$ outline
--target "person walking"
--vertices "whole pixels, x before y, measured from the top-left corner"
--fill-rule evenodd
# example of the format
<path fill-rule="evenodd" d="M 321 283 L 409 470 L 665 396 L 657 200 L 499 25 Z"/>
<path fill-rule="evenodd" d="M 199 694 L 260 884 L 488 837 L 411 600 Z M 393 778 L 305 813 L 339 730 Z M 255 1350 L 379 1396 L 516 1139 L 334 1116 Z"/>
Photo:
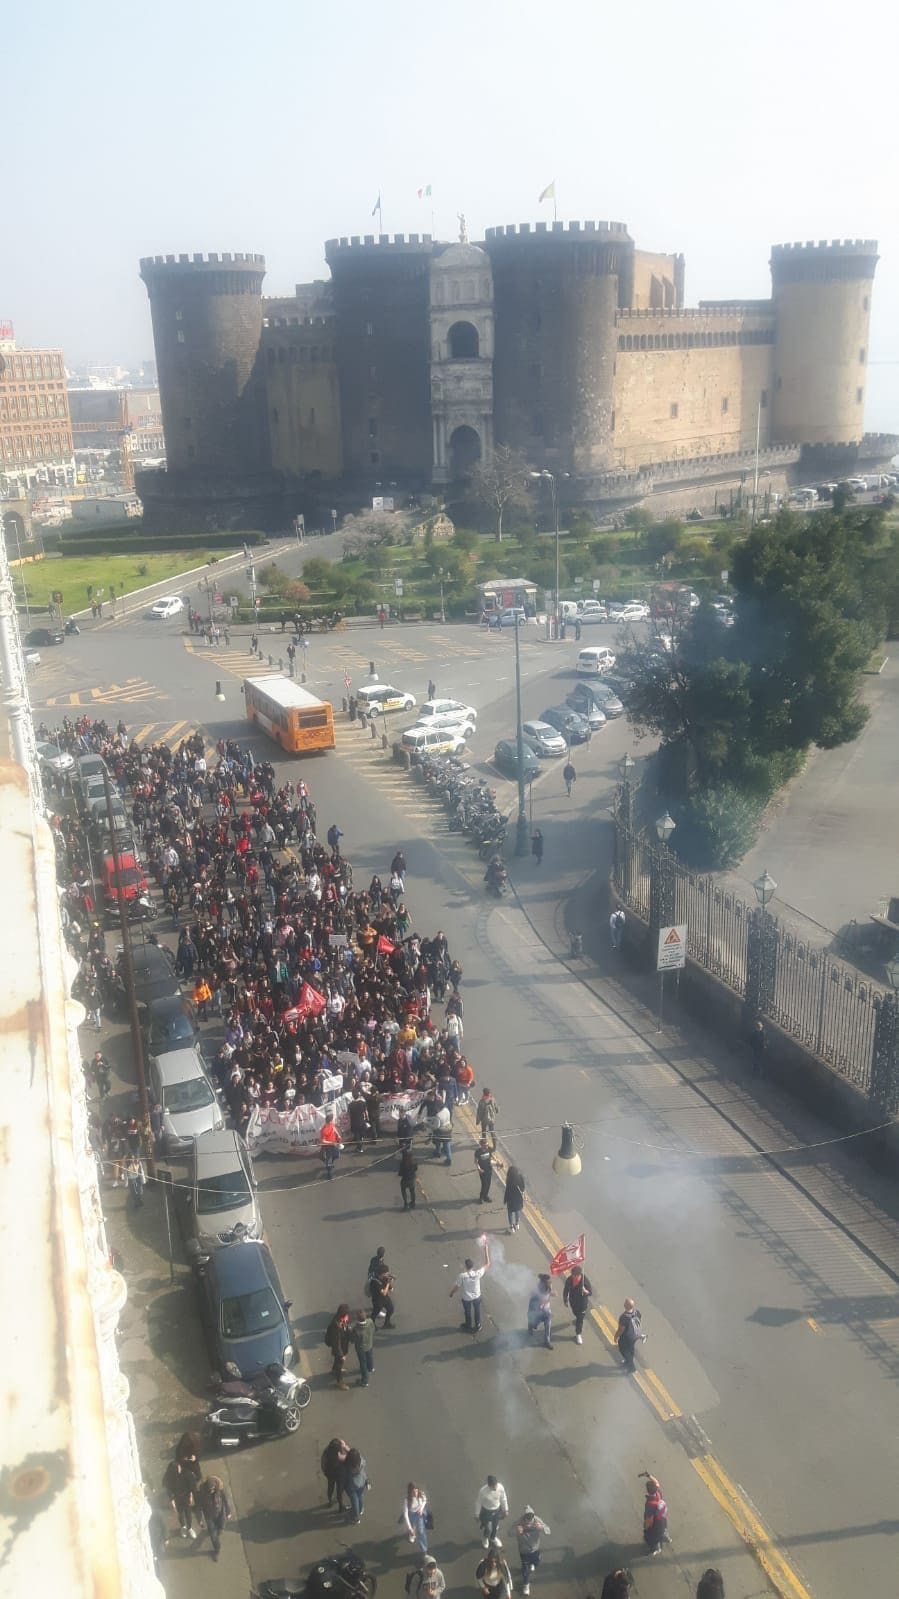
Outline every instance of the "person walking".
<path fill-rule="evenodd" d="M 212 991 L 204 975 L 200 975 L 194 987 L 193 994 L 193 1000 L 197 1008 L 198 1019 L 205 1022 L 208 1018 L 208 1005 L 212 998 Z"/>
<path fill-rule="evenodd" d="M 617 1568 L 615 1571 L 608 1573 L 604 1579 L 600 1599 L 628 1599 L 631 1593 L 633 1580 L 632 1574 L 625 1568 Z"/>
<path fill-rule="evenodd" d="M 484 1549 L 489 1549 L 491 1542 L 495 1543 L 497 1548 L 502 1548 L 502 1543 L 498 1535 L 498 1523 L 509 1515 L 508 1501 L 504 1485 L 493 1475 L 488 1475 L 485 1482 L 479 1491 L 475 1503 L 475 1514 L 479 1524 Z"/>
<path fill-rule="evenodd" d="M 479 1144 L 474 1153 L 474 1160 L 480 1179 L 480 1186 L 479 1203 L 484 1204 L 489 1201 L 492 1182 L 493 1168 L 492 1154 L 486 1137 L 482 1137 Z"/>
<path fill-rule="evenodd" d="M 609 922 L 610 942 L 613 950 L 618 951 L 623 947 L 624 933 L 626 922 L 626 916 L 623 908 L 617 907 L 610 915 Z"/>
<path fill-rule="evenodd" d="M 490 1089 L 485 1086 L 476 1107 L 476 1124 L 482 1136 L 489 1138 L 494 1153 L 497 1147 L 495 1128 L 496 1122 L 500 1113 L 500 1108 Z"/>
<path fill-rule="evenodd" d="M 565 1281 L 563 1292 L 563 1303 L 570 1308 L 574 1317 L 575 1329 L 575 1342 L 580 1346 L 583 1342 L 582 1333 L 585 1318 L 589 1309 L 589 1301 L 593 1291 L 591 1283 L 580 1266 L 575 1266 Z"/>
<path fill-rule="evenodd" d="M 319 1143 L 320 1155 L 324 1165 L 326 1178 L 331 1181 L 333 1177 L 333 1168 L 343 1148 L 339 1133 L 334 1121 L 334 1112 L 328 1109 L 325 1113 L 325 1120 L 319 1134 Z"/>
<path fill-rule="evenodd" d="M 175 1457 L 167 1466 L 163 1479 L 163 1488 L 178 1519 L 180 1535 L 183 1539 L 196 1539 L 197 1534 L 192 1525 L 192 1511 L 195 1505 L 194 1493 L 197 1483 L 197 1474 L 191 1461 Z"/>
<path fill-rule="evenodd" d="M 748 1042 L 752 1060 L 752 1074 L 759 1077 L 763 1074 L 764 1066 L 764 1059 L 767 1049 L 768 1042 L 766 1030 L 761 1019 L 757 1018 L 753 1025 L 748 1038 Z"/>
<path fill-rule="evenodd" d="M 503 1198 L 506 1207 L 510 1234 L 517 1232 L 520 1227 L 521 1215 L 524 1207 L 526 1184 L 524 1175 L 516 1165 L 508 1167 Z"/>
<path fill-rule="evenodd" d="M 433 679 L 429 679 L 427 689 L 427 700 L 430 701 L 434 699 L 436 695 L 436 685 Z"/>
<path fill-rule="evenodd" d="M 124 1179 L 128 1186 L 131 1196 L 137 1205 L 143 1205 L 143 1195 L 146 1182 L 146 1175 L 142 1160 L 136 1152 L 130 1152 L 125 1158 L 123 1170 Z"/>
<path fill-rule="evenodd" d="M 445 1592 L 446 1584 L 444 1575 L 437 1565 L 436 1559 L 432 1556 L 426 1556 L 420 1565 L 408 1573 L 405 1582 L 405 1593 L 415 1599 L 440 1599 Z"/>
<path fill-rule="evenodd" d="M 484 1265 L 477 1268 L 471 1258 L 466 1258 L 463 1269 L 449 1293 L 451 1298 L 458 1292 L 461 1297 L 464 1321 L 460 1329 L 476 1334 L 481 1329 L 481 1281 L 486 1272 L 490 1269 L 491 1261 L 488 1242 L 485 1235 L 482 1240 L 484 1252 Z"/>
<path fill-rule="evenodd" d="M 429 1525 L 433 1525 L 433 1519 L 430 1514 L 427 1495 L 424 1489 L 413 1482 L 409 1482 L 405 1493 L 400 1520 L 405 1526 L 409 1542 L 413 1544 L 417 1541 L 422 1553 L 427 1554 Z"/>
<path fill-rule="evenodd" d="M 211 1545 L 210 1554 L 214 1562 L 219 1559 L 221 1536 L 226 1524 L 234 1515 L 233 1504 L 224 1486 L 223 1480 L 216 1476 L 206 1477 L 197 1492 L 197 1503 L 204 1520 Z"/>
<path fill-rule="evenodd" d="M 383 1324 L 384 1329 L 392 1329 L 394 1325 L 393 1317 L 395 1308 L 391 1293 L 395 1279 L 383 1258 L 369 1276 L 369 1285 L 372 1301 L 372 1316 L 376 1322 L 382 1312 L 385 1318 Z"/>
<path fill-rule="evenodd" d="M 531 1505 L 526 1505 L 520 1519 L 515 1528 L 521 1566 L 522 1592 L 526 1597 L 530 1592 L 530 1580 L 540 1563 L 541 1551 L 540 1546 L 542 1536 L 550 1536 L 551 1528 L 540 1519 Z"/>
<path fill-rule="evenodd" d="M 622 1360 L 625 1371 L 631 1374 L 635 1371 L 635 1351 L 637 1343 L 645 1340 L 645 1335 L 642 1330 L 642 1316 L 633 1299 L 629 1297 L 625 1300 L 623 1310 L 619 1318 L 616 1334 L 616 1341 Z"/>
<path fill-rule="evenodd" d="M 529 1299 L 527 1314 L 527 1328 L 531 1336 L 542 1327 L 544 1336 L 544 1347 L 552 1350 L 552 1305 L 553 1291 L 550 1275 L 542 1272 L 537 1279 L 537 1284 Z"/>
<path fill-rule="evenodd" d="M 487 1553 L 477 1566 L 475 1574 L 483 1599 L 508 1599 L 513 1590 L 512 1576 L 508 1563 L 500 1552 L 501 1545 L 499 1540 L 494 1540 L 490 1545 Z"/>
<path fill-rule="evenodd" d="M 325 1446 L 320 1459 L 320 1466 L 326 1481 L 328 1507 L 332 1504 L 336 1495 L 337 1509 L 342 1512 L 344 1508 L 344 1491 L 342 1483 L 342 1468 L 351 1447 L 344 1439 L 334 1438 Z"/>
<path fill-rule="evenodd" d="M 577 776 L 576 770 L 573 763 L 569 757 L 563 769 L 562 774 L 566 787 L 567 796 L 571 797 L 572 788 L 576 780 Z"/>
<path fill-rule="evenodd" d="M 349 1511 L 354 1525 L 360 1522 L 364 1513 L 364 1496 L 369 1486 L 366 1461 L 358 1449 L 351 1448 L 348 1452 L 341 1468 L 341 1476 L 343 1487 L 349 1502 Z"/>
<path fill-rule="evenodd" d="M 667 1529 L 668 1525 L 668 1506 L 662 1495 L 659 1480 L 646 1473 L 641 1473 L 646 1479 L 646 1494 L 644 1506 L 643 1531 L 644 1540 L 651 1556 L 659 1555 L 663 1544 L 671 1542 Z"/>
<path fill-rule="evenodd" d="M 531 844 L 531 852 L 538 866 L 542 864 L 544 849 L 544 841 L 541 828 L 537 827 L 532 835 Z"/>
<path fill-rule="evenodd" d="M 371 1375 L 374 1371 L 374 1347 L 375 1324 L 371 1316 L 365 1308 L 359 1308 L 356 1312 L 356 1318 L 351 1333 L 360 1368 L 360 1387 L 367 1387 Z"/>
<path fill-rule="evenodd" d="M 398 1169 L 404 1210 L 416 1208 L 416 1176 L 419 1165 L 410 1147 L 406 1147 L 401 1151 Z"/>
<path fill-rule="evenodd" d="M 324 1340 L 332 1355 L 332 1373 L 337 1389 L 346 1390 L 348 1386 L 344 1380 L 344 1369 L 349 1348 L 351 1326 L 349 1305 L 341 1303 L 328 1324 Z"/>
<path fill-rule="evenodd" d="M 725 1599 L 725 1591 L 722 1573 L 716 1568 L 708 1568 L 703 1574 L 698 1583 L 696 1593 L 696 1599 Z"/>

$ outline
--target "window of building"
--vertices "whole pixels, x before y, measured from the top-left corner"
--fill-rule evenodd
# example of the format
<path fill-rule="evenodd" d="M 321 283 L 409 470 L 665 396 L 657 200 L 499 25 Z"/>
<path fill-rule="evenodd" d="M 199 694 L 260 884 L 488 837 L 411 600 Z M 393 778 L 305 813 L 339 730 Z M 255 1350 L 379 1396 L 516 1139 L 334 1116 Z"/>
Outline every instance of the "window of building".
<path fill-rule="evenodd" d="M 614 432 L 616 423 L 616 414 L 614 408 L 611 413 L 610 427 L 610 431 Z"/>
<path fill-rule="evenodd" d="M 179 329 L 177 332 L 176 337 L 178 343 L 183 345 L 185 342 L 185 335 L 183 331 Z"/>
<path fill-rule="evenodd" d="M 763 410 L 767 408 L 768 404 L 768 393 L 767 389 L 762 389 L 760 396 L 760 405 Z"/>
<path fill-rule="evenodd" d="M 377 372 L 376 366 L 370 364 L 369 369 L 369 380 L 373 382 L 376 380 Z"/>
<path fill-rule="evenodd" d="M 192 428 L 192 417 L 188 416 L 183 419 L 183 424 L 184 428 L 188 430 Z"/>
<path fill-rule="evenodd" d="M 779 393 L 782 389 L 782 377 L 778 374 L 776 381 L 776 389 Z"/>
<path fill-rule="evenodd" d="M 679 407 L 677 402 L 671 402 L 670 407 L 670 419 L 678 419 Z"/>
<path fill-rule="evenodd" d="M 319 359 L 319 348 L 316 346 L 312 346 L 310 350 L 310 359 L 312 363 L 317 363 Z"/>
<path fill-rule="evenodd" d="M 869 309 L 869 297 L 865 296 L 863 299 L 863 308 L 866 313 Z"/>
<path fill-rule="evenodd" d="M 378 430 L 377 421 L 375 418 L 369 418 L 368 423 L 368 436 L 370 440 L 376 439 Z"/>
<path fill-rule="evenodd" d="M 857 403 L 861 404 L 863 400 L 863 394 L 864 392 L 862 387 L 858 387 L 856 393 L 856 399 Z"/>
<path fill-rule="evenodd" d="M 866 350 L 863 346 L 859 351 L 859 360 L 860 364 L 864 364 L 866 357 Z"/>
<path fill-rule="evenodd" d="M 722 414 L 727 414 L 729 409 L 729 397 L 722 397 L 721 406 L 721 410 Z"/>
<path fill-rule="evenodd" d="M 175 314 L 175 321 L 179 323 L 183 321 L 183 311 L 180 309 L 176 309 Z"/>
<path fill-rule="evenodd" d="M 310 407 L 308 421 L 310 427 L 315 425 L 316 417 L 315 407 Z"/>
<path fill-rule="evenodd" d="M 380 463 L 380 451 L 370 451 L 370 464 L 377 465 Z"/>
<path fill-rule="evenodd" d="M 372 322 L 368 321 L 365 325 L 365 332 L 367 337 L 372 337 L 374 332 L 374 327 Z"/>
<path fill-rule="evenodd" d="M 529 365 L 528 372 L 529 379 L 536 382 L 540 381 L 542 377 L 542 365 L 539 363 L 533 363 Z"/>

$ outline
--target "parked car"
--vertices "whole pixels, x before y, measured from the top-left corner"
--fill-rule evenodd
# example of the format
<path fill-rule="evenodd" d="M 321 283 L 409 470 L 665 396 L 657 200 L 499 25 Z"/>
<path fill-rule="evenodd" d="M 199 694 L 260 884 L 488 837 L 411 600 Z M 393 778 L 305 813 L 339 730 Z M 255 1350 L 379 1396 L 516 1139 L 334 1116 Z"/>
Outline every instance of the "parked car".
<path fill-rule="evenodd" d="M 470 724 L 460 725 L 431 725 L 419 723 L 404 731 L 401 738 L 401 746 L 412 755 L 429 755 L 456 754 L 463 750 L 472 730 Z"/>
<path fill-rule="evenodd" d="M 41 767 L 57 774 L 74 771 L 75 759 L 69 752 L 50 742 L 44 742 L 36 744 L 36 750 Z"/>
<path fill-rule="evenodd" d="M 140 1017 L 144 1038 L 145 1050 L 148 1058 L 153 1058 L 177 1049 L 189 1048 L 199 1044 L 200 1036 L 193 1003 L 180 993 L 156 997 L 140 1007 Z"/>
<path fill-rule="evenodd" d="M 150 619 L 161 620 L 168 619 L 183 612 L 184 608 L 184 600 L 179 596 L 164 596 L 157 600 L 150 608 L 148 614 Z"/>
<path fill-rule="evenodd" d="M 505 775 L 516 780 L 519 776 L 517 739 L 505 739 L 497 742 L 494 752 L 494 764 Z M 531 783 L 542 770 L 538 758 L 529 747 L 525 744 L 522 775 L 525 783 Z"/>
<path fill-rule="evenodd" d="M 578 603 L 578 616 L 582 622 L 604 622 L 608 619 L 606 604 L 595 599 L 586 599 Z"/>
<path fill-rule="evenodd" d="M 634 622 L 647 620 L 650 615 L 650 607 L 640 602 L 630 602 L 623 604 L 616 604 L 608 606 L 608 621 L 613 622 Z"/>
<path fill-rule="evenodd" d="M 511 607 L 502 609 L 499 615 L 499 627 L 524 626 L 528 620 L 527 613 L 523 607 Z"/>
<path fill-rule="evenodd" d="M 62 628 L 54 627 L 39 627 L 31 629 L 27 634 L 24 641 L 26 645 L 34 647 L 48 647 L 62 645 L 65 641 L 65 634 Z"/>
<path fill-rule="evenodd" d="M 230 1362 L 240 1370 L 243 1379 L 249 1380 L 271 1363 L 280 1363 L 289 1368 L 296 1358 L 288 1314 L 291 1302 L 286 1300 L 270 1250 L 264 1243 L 250 1240 L 232 1243 L 198 1259 L 195 1267 L 200 1293 L 202 1314 L 206 1326 L 214 1368 L 221 1374 Z"/>
<path fill-rule="evenodd" d="M 263 1227 L 256 1196 L 256 1182 L 251 1159 L 244 1140 L 236 1130 L 225 1129 L 203 1133 L 194 1141 L 190 1157 L 190 1185 L 185 1197 L 185 1230 L 187 1251 L 192 1255 L 205 1254 L 241 1238 L 252 1240 L 261 1239 Z"/>
<path fill-rule="evenodd" d="M 565 703 L 587 719 L 592 729 L 603 726 L 607 719 L 623 714 L 623 707 L 613 690 L 603 683 L 580 683 L 575 684 L 567 696 Z"/>
<path fill-rule="evenodd" d="M 476 724 L 478 713 L 474 708 L 452 698 L 438 698 L 424 702 L 418 709 L 417 724 L 444 725 L 454 723 Z"/>
<path fill-rule="evenodd" d="M 134 947 L 132 956 L 137 1004 L 149 1004 L 153 999 L 175 995 L 180 996 L 181 990 L 171 953 L 165 946 L 149 942 L 142 946 Z M 117 960 L 117 972 L 124 981 L 124 955 L 120 953 Z"/>
<path fill-rule="evenodd" d="M 163 1111 L 161 1142 L 166 1154 L 189 1152 L 193 1140 L 204 1132 L 223 1129 L 225 1121 L 219 1101 L 197 1046 L 169 1050 L 150 1060 L 147 1067 L 151 1090 Z"/>
<path fill-rule="evenodd" d="M 614 667 L 616 658 L 610 650 L 604 647 L 588 647 L 580 651 L 577 658 L 576 668 L 578 672 L 601 675 Z"/>
<path fill-rule="evenodd" d="M 559 756 L 565 753 L 567 746 L 565 740 L 557 730 L 546 722 L 538 721 L 526 721 L 522 723 L 522 735 L 526 746 L 538 756 Z"/>
<path fill-rule="evenodd" d="M 123 899 L 128 902 L 148 893 L 148 881 L 142 866 L 136 856 L 131 851 L 119 851 L 117 855 L 111 854 L 105 856 L 102 865 L 102 880 L 104 899 L 109 904 L 118 905 L 120 891 Z"/>
<path fill-rule="evenodd" d="M 357 691 L 356 698 L 359 709 L 367 712 L 371 715 L 378 715 L 389 712 L 411 710 L 416 704 L 416 696 L 390 685 L 377 684 L 365 686 Z"/>
<path fill-rule="evenodd" d="M 562 734 L 568 744 L 588 742 L 591 735 L 590 725 L 587 719 L 566 705 L 547 708 L 542 714 L 542 720 Z"/>

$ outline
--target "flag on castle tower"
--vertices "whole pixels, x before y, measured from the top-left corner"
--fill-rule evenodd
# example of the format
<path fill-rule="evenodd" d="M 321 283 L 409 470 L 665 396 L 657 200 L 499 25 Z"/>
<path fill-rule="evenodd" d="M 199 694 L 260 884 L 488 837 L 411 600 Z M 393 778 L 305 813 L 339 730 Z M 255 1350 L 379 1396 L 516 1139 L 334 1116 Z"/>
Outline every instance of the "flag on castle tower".
<path fill-rule="evenodd" d="M 549 199 L 555 201 L 556 195 L 555 179 L 553 179 L 549 185 L 541 192 L 538 198 L 538 204 Z"/>
<path fill-rule="evenodd" d="M 381 195 L 379 190 L 377 199 L 371 213 L 372 216 L 381 212 Z"/>
<path fill-rule="evenodd" d="M 418 189 L 417 194 L 419 200 L 426 197 L 431 197 L 432 191 L 432 187 L 430 183 L 425 186 Z"/>

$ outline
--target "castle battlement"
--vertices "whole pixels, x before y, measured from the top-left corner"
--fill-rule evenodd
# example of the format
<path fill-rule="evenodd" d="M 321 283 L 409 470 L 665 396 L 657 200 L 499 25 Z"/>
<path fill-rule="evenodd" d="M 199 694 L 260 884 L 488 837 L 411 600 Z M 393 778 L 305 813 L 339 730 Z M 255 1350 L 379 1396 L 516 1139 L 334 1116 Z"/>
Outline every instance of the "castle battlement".
<path fill-rule="evenodd" d="M 410 233 L 409 235 L 397 234 L 392 237 L 388 234 L 343 237 L 326 241 L 325 246 L 326 259 L 330 261 L 332 256 L 345 251 L 362 253 L 369 250 L 383 253 L 399 251 L 409 253 L 430 253 L 434 242 L 431 234 Z"/>
<path fill-rule="evenodd" d="M 298 316 L 289 316 L 263 317 L 263 328 L 267 330 L 279 330 L 328 329 L 333 331 L 336 323 L 336 316 L 332 315 L 328 316 L 304 317 Z"/>
<path fill-rule="evenodd" d="M 564 236 L 577 238 L 588 237 L 614 238 L 631 242 L 626 224 L 612 221 L 591 221 L 571 221 L 567 223 L 562 221 L 513 224 L 487 228 L 485 232 L 485 240 L 490 241 L 511 237 L 539 238 Z"/>
<path fill-rule="evenodd" d="M 696 308 L 623 308 L 616 312 L 616 324 L 634 321 L 662 320 L 666 322 L 699 321 L 706 323 L 716 320 L 727 321 L 749 316 L 771 319 L 774 313 L 770 302 L 728 303 L 715 303 L 707 305 L 703 304 Z"/>
<path fill-rule="evenodd" d="M 155 272 L 169 268 L 177 269 L 202 267 L 265 270 L 265 255 L 250 253 L 210 253 L 206 254 L 200 253 L 148 257 L 140 259 L 140 270 L 142 277 L 147 272 Z"/>
<path fill-rule="evenodd" d="M 825 240 L 776 244 L 771 247 L 772 259 L 784 256 L 808 255 L 813 254 L 842 255 L 849 254 L 876 255 L 878 250 L 878 241 L 870 239 L 841 240 L 837 239 L 829 242 Z"/>

